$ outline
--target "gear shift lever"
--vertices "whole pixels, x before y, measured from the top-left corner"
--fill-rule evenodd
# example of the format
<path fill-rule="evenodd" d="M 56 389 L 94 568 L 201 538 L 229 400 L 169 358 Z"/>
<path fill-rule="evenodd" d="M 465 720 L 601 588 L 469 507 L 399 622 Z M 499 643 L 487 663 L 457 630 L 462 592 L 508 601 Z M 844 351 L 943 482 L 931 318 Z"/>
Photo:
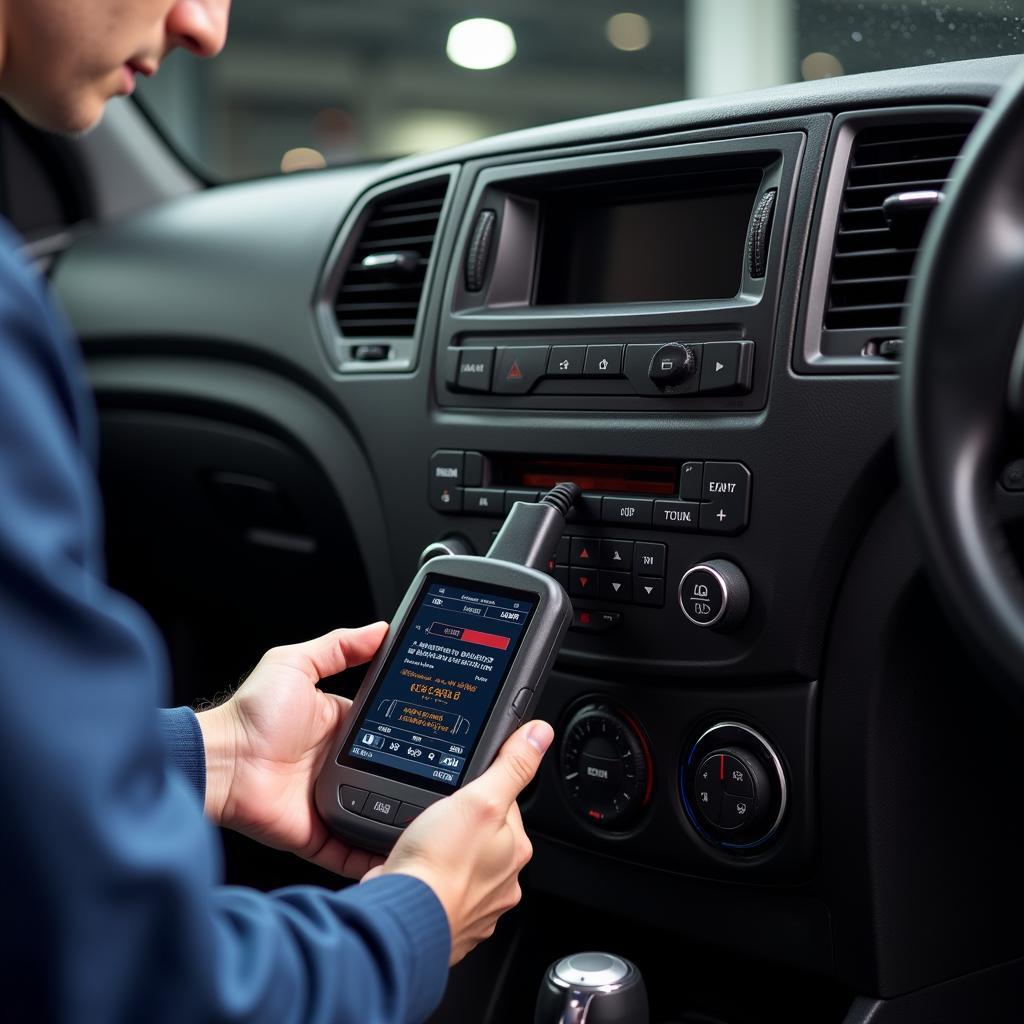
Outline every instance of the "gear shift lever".
<path fill-rule="evenodd" d="M 584 952 L 565 957 L 550 966 L 539 991 L 535 1014 L 535 1024 L 650 1024 L 646 989 L 640 971 L 629 961 L 615 955 L 599 952 Z"/>

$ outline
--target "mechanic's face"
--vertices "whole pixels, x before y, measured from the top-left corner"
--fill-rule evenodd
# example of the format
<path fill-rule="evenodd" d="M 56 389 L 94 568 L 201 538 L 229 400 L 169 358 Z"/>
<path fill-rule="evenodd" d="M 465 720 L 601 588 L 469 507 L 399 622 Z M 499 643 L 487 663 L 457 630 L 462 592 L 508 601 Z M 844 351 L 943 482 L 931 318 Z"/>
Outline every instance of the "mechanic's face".
<path fill-rule="evenodd" d="M 199 56 L 214 56 L 224 46 L 231 0 L 0 0 L 0 95 L 30 121 L 53 132 L 80 133 L 98 122 L 107 99 L 132 92 L 135 74 L 153 74 L 166 53 L 180 46 Z"/>

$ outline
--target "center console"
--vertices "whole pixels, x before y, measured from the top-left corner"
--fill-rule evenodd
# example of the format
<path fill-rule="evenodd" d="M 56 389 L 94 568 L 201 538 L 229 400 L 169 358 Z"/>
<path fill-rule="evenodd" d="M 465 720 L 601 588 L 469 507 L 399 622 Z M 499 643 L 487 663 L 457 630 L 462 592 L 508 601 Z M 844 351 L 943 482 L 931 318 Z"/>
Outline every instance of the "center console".
<path fill-rule="evenodd" d="M 574 674 L 556 673 L 540 710 L 558 729 L 558 748 L 525 810 L 535 831 L 648 865 L 714 874 L 788 875 L 807 860 L 811 846 L 810 723 L 815 712 L 814 687 L 795 670 L 791 633 L 771 626 L 790 611 L 770 604 L 777 558 L 770 542 L 781 511 L 776 497 L 762 498 L 760 465 L 770 461 L 755 443 L 768 401 L 786 261 L 807 135 L 806 124 L 778 130 L 647 148 L 480 162 L 461 180 L 440 279 L 432 392 L 439 422 L 458 424 L 452 435 L 475 444 L 433 447 L 425 456 L 426 499 L 441 525 L 434 541 L 483 554 L 510 508 L 567 479 L 583 491 L 547 567 L 571 597 L 575 614 L 561 660 Z M 629 444 L 629 432 L 661 439 L 642 448 Z"/>

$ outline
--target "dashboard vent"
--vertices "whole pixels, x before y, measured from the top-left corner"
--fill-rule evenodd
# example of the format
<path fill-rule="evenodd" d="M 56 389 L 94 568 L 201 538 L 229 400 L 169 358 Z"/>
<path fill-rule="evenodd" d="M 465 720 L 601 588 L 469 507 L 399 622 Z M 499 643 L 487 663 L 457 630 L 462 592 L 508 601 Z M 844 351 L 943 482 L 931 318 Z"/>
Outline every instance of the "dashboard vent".
<path fill-rule="evenodd" d="M 963 121 L 889 125 L 863 128 L 854 139 L 839 215 L 823 324 L 827 331 L 858 329 L 892 333 L 901 326 L 914 263 L 929 213 L 937 203 L 933 193 L 941 193 L 947 185 L 972 125 Z"/>
<path fill-rule="evenodd" d="M 440 216 L 450 179 L 445 177 L 394 191 L 372 201 L 364 215 L 356 244 L 344 273 L 335 301 L 337 325 L 345 337 L 408 338 L 413 335 Z"/>

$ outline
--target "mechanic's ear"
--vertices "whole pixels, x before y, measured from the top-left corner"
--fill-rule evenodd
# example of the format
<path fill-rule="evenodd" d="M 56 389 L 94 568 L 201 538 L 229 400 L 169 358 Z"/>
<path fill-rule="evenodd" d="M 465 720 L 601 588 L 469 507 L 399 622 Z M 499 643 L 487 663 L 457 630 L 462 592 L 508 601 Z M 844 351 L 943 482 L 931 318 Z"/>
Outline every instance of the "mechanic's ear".
<path fill-rule="evenodd" d="M 214 57 L 223 49 L 226 41 L 231 0 L 175 0 L 166 18 L 166 29 L 169 48 L 182 47 L 197 57 Z"/>

